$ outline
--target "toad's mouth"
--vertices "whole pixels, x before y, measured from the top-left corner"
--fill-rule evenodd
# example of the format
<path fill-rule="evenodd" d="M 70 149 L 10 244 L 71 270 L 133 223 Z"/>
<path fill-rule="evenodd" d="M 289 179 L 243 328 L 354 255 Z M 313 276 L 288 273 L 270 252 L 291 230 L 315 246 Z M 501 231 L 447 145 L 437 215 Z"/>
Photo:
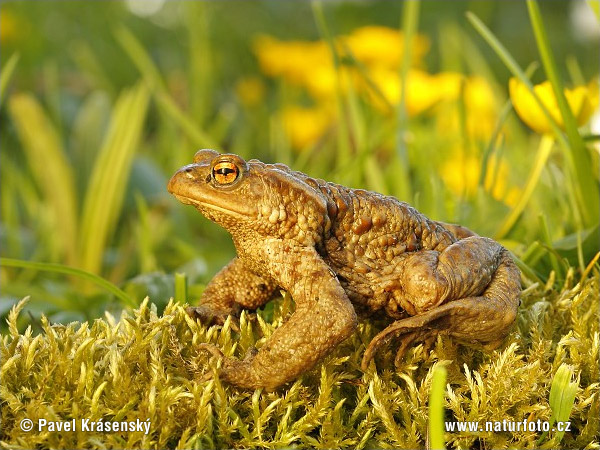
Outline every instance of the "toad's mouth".
<path fill-rule="evenodd" d="M 225 214 L 231 216 L 239 218 L 245 218 L 249 215 L 240 211 L 236 211 L 218 206 L 211 203 L 207 201 L 203 201 L 193 198 L 178 194 L 173 194 L 181 203 L 194 206 L 201 212 L 205 208 L 211 209 Z"/>

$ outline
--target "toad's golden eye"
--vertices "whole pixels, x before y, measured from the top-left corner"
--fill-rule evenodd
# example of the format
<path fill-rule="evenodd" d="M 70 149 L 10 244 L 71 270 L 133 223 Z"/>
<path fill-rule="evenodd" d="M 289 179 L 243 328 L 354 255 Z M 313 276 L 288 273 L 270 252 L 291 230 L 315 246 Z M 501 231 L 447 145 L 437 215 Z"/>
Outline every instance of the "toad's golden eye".
<path fill-rule="evenodd" d="M 238 168 L 234 163 L 225 161 L 226 162 L 220 162 L 215 165 L 212 170 L 212 174 L 215 181 L 219 184 L 224 185 L 233 183 L 237 178 L 240 172 Z"/>

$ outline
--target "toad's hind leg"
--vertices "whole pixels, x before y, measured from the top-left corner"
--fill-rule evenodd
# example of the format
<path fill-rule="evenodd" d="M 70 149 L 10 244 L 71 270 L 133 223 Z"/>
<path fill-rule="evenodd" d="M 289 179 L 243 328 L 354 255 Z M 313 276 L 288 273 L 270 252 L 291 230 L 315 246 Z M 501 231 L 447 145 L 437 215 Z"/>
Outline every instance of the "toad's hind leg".
<path fill-rule="evenodd" d="M 507 335 L 516 315 L 520 291 L 520 275 L 507 250 L 494 242 L 495 246 L 499 249 L 497 267 L 493 273 L 491 279 L 480 295 L 474 295 L 453 300 L 452 292 L 468 292 L 469 288 L 456 284 L 460 277 L 453 278 L 454 283 L 446 290 L 448 302 L 411 317 L 394 322 L 372 339 L 364 355 L 361 365 L 364 371 L 379 349 L 394 339 L 400 339 L 400 348 L 396 359 L 397 363 L 412 343 L 433 337 L 440 333 L 451 335 L 464 341 L 476 342 L 491 346 L 496 345 Z M 460 264 L 454 267 L 454 273 L 465 273 Z M 473 239 L 485 239 L 485 238 L 467 238 L 464 242 Z M 441 263 L 444 251 L 439 258 Z M 470 266 L 475 263 L 469 261 Z"/>

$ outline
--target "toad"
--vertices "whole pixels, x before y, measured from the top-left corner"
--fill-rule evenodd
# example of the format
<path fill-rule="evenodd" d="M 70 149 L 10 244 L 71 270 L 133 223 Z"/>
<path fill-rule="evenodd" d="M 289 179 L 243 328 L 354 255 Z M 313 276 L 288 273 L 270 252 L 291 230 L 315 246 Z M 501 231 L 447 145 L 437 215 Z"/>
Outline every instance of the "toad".
<path fill-rule="evenodd" d="M 395 338 L 399 341 L 397 364 L 410 345 L 446 334 L 468 343 L 477 343 L 489 348 L 497 347 L 507 335 L 515 319 L 520 295 L 520 273 L 507 250 L 492 239 L 482 237 L 463 227 L 431 220 L 409 205 L 394 198 L 365 190 L 348 188 L 294 171 L 282 164 L 266 164 L 255 159 L 247 161 L 234 154 L 220 154 L 213 150 L 200 150 L 195 154 L 193 162 L 177 171 L 168 183 L 168 189 L 180 202 L 193 206 L 205 216 L 227 230 L 232 236 L 238 255 L 212 279 L 202 294 L 199 306 L 189 308 L 188 313 L 208 324 L 222 324 L 229 315 L 237 317 L 243 309 L 254 310 L 268 302 L 279 287 L 289 292 L 297 307 L 289 319 L 270 336 L 259 350 L 249 351 L 243 360 L 223 356 L 213 345 L 202 345 L 222 357 L 221 379 L 238 387 L 275 389 L 309 370 L 354 332 L 357 326 L 357 316 L 377 314 L 391 318 L 392 322 L 369 343 L 361 362 L 364 371 L 380 348 Z"/>

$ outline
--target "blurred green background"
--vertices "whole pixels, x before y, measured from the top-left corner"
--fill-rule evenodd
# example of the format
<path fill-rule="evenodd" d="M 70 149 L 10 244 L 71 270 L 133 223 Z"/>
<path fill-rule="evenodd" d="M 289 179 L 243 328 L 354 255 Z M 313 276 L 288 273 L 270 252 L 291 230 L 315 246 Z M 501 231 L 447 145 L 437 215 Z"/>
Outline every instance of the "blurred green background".
<path fill-rule="evenodd" d="M 96 274 L 122 288 L 135 304 L 147 295 L 161 308 L 174 293 L 173 272 L 186 273 L 191 303 L 197 300 L 206 282 L 235 254 L 228 233 L 169 196 L 164 186 L 172 173 L 190 161 L 197 148 L 210 147 L 269 162 L 282 162 L 316 177 L 397 196 L 436 220 L 458 222 L 504 243 L 519 259 L 527 282 L 546 282 L 552 275 L 559 283 L 571 265 L 583 271 L 598 251 L 598 144 L 597 86 L 599 45 L 598 2 L 547 0 L 539 5 L 555 65 L 566 89 L 580 86 L 579 103 L 569 104 L 579 123 L 554 137 L 528 128 L 511 107 L 508 85 L 512 73 L 466 17 L 469 10 L 486 25 L 536 85 L 548 78 L 525 1 L 428 1 L 415 4 L 385 1 L 346 2 L 216 1 L 209 2 L 139 0 L 91 2 L 2 2 L 0 30 L 1 62 L 0 244 L 4 258 L 62 264 Z M 91 319 L 122 308 L 127 302 L 77 276 L 4 265 L 0 270 L 0 314 L 4 315 L 17 300 L 30 294 L 31 322 L 42 312 L 56 322 Z M 406 95 L 399 95 L 404 82 Z"/>

